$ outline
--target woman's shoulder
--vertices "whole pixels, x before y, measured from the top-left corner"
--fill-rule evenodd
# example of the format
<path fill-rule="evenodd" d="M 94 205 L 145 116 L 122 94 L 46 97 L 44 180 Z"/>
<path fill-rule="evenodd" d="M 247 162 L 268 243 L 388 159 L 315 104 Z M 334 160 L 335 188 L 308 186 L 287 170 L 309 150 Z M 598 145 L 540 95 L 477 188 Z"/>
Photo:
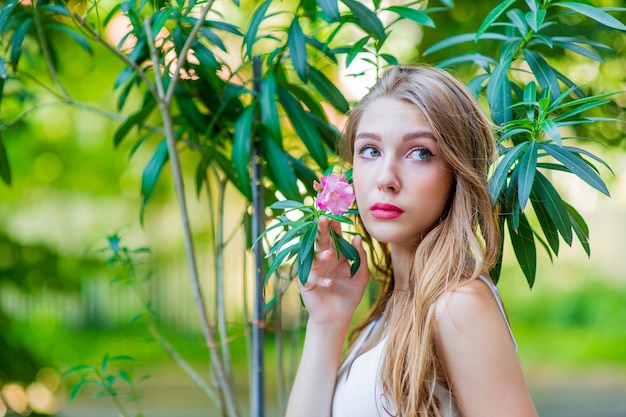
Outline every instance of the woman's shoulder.
<path fill-rule="evenodd" d="M 514 342 L 511 338 L 509 327 L 503 312 L 498 293 L 494 285 L 487 282 L 487 278 L 476 278 L 441 295 L 435 304 L 435 311 L 439 335 L 445 344 L 446 339 L 456 340 L 461 339 L 468 339 L 478 345 L 491 343 L 496 340 L 511 343 L 514 347 Z"/>

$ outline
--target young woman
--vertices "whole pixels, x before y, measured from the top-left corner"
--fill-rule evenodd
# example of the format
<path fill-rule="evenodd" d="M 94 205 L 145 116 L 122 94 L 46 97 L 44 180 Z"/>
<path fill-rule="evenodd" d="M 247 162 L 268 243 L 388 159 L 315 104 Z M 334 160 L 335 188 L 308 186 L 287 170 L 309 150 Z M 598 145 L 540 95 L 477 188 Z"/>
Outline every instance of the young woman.
<path fill-rule="evenodd" d="M 302 298 L 310 314 L 301 361 L 288 403 L 288 417 L 322 416 L 327 417 L 410 416 L 480 417 L 537 416 L 519 365 L 515 344 L 496 289 L 487 274 L 498 257 L 501 241 L 487 185 L 488 171 L 496 152 L 489 122 L 464 86 L 443 70 L 420 66 L 398 66 L 386 72 L 375 86 L 350 113 L 342 148 L 352 162 L 356 201 L 365 235 L 371 240 L 369 265 L 361 236 L 354 237 L 353 244 L 361 255 L 361 267 L 351 279 L 348 262 L 334 253 L 329 226 L 340 232 L 339 225 L 324 219 L 319 222 L 316 257 L 307 284 L 301 287 Z M 384 289 L 364 324 L 358 328 L 348 356 L 342 361 L 342 349 L 354 314 L 370 278 L 382 278 Z"/>

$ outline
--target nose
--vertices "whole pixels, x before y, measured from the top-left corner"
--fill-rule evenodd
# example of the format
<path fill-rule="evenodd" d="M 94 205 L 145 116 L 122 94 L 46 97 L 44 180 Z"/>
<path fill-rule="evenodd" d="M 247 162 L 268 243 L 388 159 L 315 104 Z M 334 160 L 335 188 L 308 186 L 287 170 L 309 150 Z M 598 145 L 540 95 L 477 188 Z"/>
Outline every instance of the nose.
<path fill-rule="evenodd" d="M 377 172 L 377 186 L 379 190 L 384 191 L 393 192 L 397 192 L 400 188 L 400 181 L 397 162 L 393 160 L 393 158 L 387 156 L 382 158 L 379 172 Z"/>

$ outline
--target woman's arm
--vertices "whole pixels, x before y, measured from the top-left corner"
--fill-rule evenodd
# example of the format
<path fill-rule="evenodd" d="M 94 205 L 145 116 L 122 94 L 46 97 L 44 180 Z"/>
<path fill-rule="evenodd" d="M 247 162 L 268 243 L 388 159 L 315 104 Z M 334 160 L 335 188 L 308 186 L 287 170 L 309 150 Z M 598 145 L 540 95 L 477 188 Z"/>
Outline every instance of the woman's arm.
<path fill-rule="evenodd" d="M 441 297 L 437 304 L 437 327 L 444 364 L 452 393 L 461 413 L 465 417 L 536 417 L 537 413 L 527 389 L 513 341 L 507 324 L 493 294 L 486 284 L 477 279 Z"/>
<path fill-rule="evenodd" d="M 316 241 L 318 253 L 313 263 L 308 282 L 300 288 L 302 299 L 309 312 L 309 317 L 302 356 L 287 406 L 286 417 L 327 417 L 331 415 L 332 400 L 344 342 L 354 313 L 362 297 L 369 278 L 367 261 L 360 236 L 353 238 L 353 244 L 361 256 L 360 269 L 350 278 L 350 268 L 344 256 L 337 257 L 333 249 L 328 219 L 322 218 L 319 222 L 318 236 Z M 333 222 L 332 226 L 337 233 L 341 233 L 338 223 Z"/>

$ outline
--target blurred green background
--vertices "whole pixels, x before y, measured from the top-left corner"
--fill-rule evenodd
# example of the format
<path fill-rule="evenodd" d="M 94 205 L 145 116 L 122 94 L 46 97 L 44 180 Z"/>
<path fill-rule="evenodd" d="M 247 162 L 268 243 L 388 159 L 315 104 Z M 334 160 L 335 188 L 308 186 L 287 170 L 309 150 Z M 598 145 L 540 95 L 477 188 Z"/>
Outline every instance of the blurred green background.
<path fill-rule="evenodd" d="M 119 122 L 87 109 L 58 105 L 41 107 L 3 132 L 13 175 L 12 187 L 0 184 L 0 389 L 3 400 L 24 414 L 53 414 L 69 417 L 99 417 L 119 415 L 110 398 L 90 398 L 94 388 L 87 386 L 73 403 L 68 398 L 76 377 L 61 377 L 62 372 L 81 364 L 99 365 L 106 355 L 131 355 L 135 360 L 111 363 L 111 367 L 132 370 L 137 379 L 149 374 L 149 378 L 139 384 L 144 389 L 141 407 L 147 417 L 218 415 L 202 392 L 176 367 L 153 339 L 142 320 L 134 320 L 141 308 L 131 289 L 115 279 L 117 273 L 106 266 L 107 236 L 118 232 L 130 248 L 149 247 L 152 253 L 138 255 L 139 270 L 163 331 L 180 352 L 208 378 L 208 357 L 199 328 L 186 271 L 178 215 L 170 179 L 166 171 L 148 206 L 143 226 L 139 224 L 141 173 L 150 156 L 140 150 L 131 157 L 131 143 L 113 148 L 112 135 Z M 570 177 L 556 179 L 565 195 L 590 224 L 591 258 L 579 247 L 564 247 L 554 263 L 542 255 L 534 288 L 530 290 L 508 247 L 500 288 L 518 344 L 521 361 L 541 416 L 626 416 L 626 160 L 624 128 L 611 123 L 598 128 L 599 144 L 584 145 L 609 163 L 614 172 L 601 172 L 613 196 L 609 199 Z M 76 98 L 98 108 L 114 108 L 116 96 L 111 87 L 120 67 L 116 60 L 102 50 L 95 50 L 95 59 L 69 42 L 66 48 L 59 48 L 62 80 Z M 230 320 L 234 336 L 230 344 L 238 367 L 237 387 L 244 405 L 247 397 L 247 332 L 242 316 L 244 287 L 241 282 L 243 244 L 237 236 L 229 245 L 227 264 Z M 626 37 L 623 33 L 610 42 L 617 51 L 600 70 L 588 63 L 560 57 L 574 78 L 607 91 L 626 90 Z M 482 16 L 482 9 L 465 2 L 448 15 L 449 24 L 424 32 L 424 47 L 455 32 L 463 33 Z M 202 200 L 188 191 L 203 277 L 208 284 L 212 266 L 202 257 L 209 252 L 206 212 Z M 36 97 L 10 95 L 12 84 L 7 81 L 2 111 L 3 122 L 11 121 L 31 104 L 47 98 L 44 90 Z M 274 333 L 268 328 L 268 415 L 278 413 Z M 295 293 L 286 301 L 288 337 L 298 338 L 299 302 Z M 298 343 L 286 343 L 287 378 L 292 375 L 298 351 Z M 183 153 L 183 165 L 188 166 L 190 178 L 196 161 Z M 227 231 L 237 230 L 239 219 L 227 220 Z M 240 208 L 243 203 L 234 193 L 229 205 Z M 621 110 L 626 106 L 625 94 L 616 97 Z M 0 405 L 0 416 L 13 415 Z M 495 2 L 485 2 L 484 11 Z"/>

